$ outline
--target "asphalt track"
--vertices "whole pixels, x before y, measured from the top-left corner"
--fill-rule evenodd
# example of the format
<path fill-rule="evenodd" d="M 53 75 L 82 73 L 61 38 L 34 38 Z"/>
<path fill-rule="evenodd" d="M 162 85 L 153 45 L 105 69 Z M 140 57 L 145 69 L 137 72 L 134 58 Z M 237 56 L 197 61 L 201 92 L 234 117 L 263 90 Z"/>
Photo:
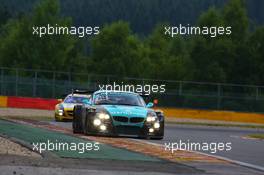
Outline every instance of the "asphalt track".
<path fill-rule="evenodd" d="M 40 175 L 49 174 L 59 175 L 70 174 L 95 174 L 99 175 L 106 174 L 129 174 L 133 175 L 154 174 L 158 175 L 167 174 L 175 174 L 190 175 L 199 174 L 203 175 L 207 174 L 226 175 L 226 174 L 233 175 L 263 175 L 264 171 L 257 171 L 253 169 L 226 162 L 215 162 L 211 159 L 209 162 L 205 161 L 198 162 L 192 161 L 183 163 L 177 162 L 172 162 L 145 154 L 141 154 L 127 149 L 120 149 L 117 147 L 102 143 L 102 147 L 101 151 L 94 154 L 90 151 L 80 157 L 80 155 L 63 150 L 57 150 L 51 151 L 53 154 L 48 151 L 43 154 L 43 158 L 28 158 L 16 156 L 3 156 L 0 160 L 0 174 L 25 174 L 32 175 L 36 173 Z M 0 120 L 0 136 L 10 138 L 12 141 L 17 142 L 31 149 L 32 149 L 32 145 L 28 143 L 40 142 L 40 143 L 44 142 L 48 139 L 53 142 L 64 143 L 75 143 L 94 142 L 87 136 L 85 140 L 81 137 L 75 137 L 75 135 L 62 132 L 58 132 L 57 128 L 51 125 L 55 125 L 71 129 L 71 122 L 50 122 L 49 127 L 34 127 L 38 126 L 46 125 L 45 122 L 38 122 L 34 124 L 34 121 L 29 120 L 27 124 L 16 121 L 10 121 Z M 186 126 L 168 125 L 166 127 L 166 135 L 164 141 L 146 140 L 141 139 L 137 141 L 148 142 L 155 142 L 155 144 L 162 144 L 165 142 L 177 142 L 177 138 L 178 134 L 174 135 L 177 128 L 186 134 L 193 129 L 195 130 L 197 126 L 192 128 L 188 126 L 185 130 Z M 217 129 L 215 128 L 208 128 L 202 127 L 198 129 L 205 129 L 212 133 L 211 129 Z M 190 138 L 188 135 L 181 135 Z M 238 137 L 229 137 L 233 139 Z M 198 133 L 196 130 L 192 132 Z M 131 138 L 132 142 L 135 138 Z"/>
<path fill-rule="evenodd" d="M 264 167 L 264 140 L 250 139 L 244 137 L 250 134 L 264 133 L 264 129 L 253 129 L 237 128 L 219 127 L 197 126 L 177 125 L 167 124 L 165 130 L 165 137 L 162 141 L 153 140 L 150 141 L 152 142 L 160 144 L 170 143 L 168 142 L 175 143 L 173 142 L 179 143 L 180 140 L 187 143 L 187 141 L 196 143 L 197 142 L 201 143 L 204 142 L 208 143 L 217 142 L 232 142 L 232 147 L 231 151 L 219 151 L 214 154 L 207 151 L 203 153 L 225 157 L 233 160 L 251 164 L 254 165 Z"/>
<path fill-rule="evenodd" d="M 185 143 L 189 142 L 190 143 L 200 143 L 204 142 L 208 143 L 217 142 L 215 143 L 224 142 L 222 143 L 230 142 L 232 143 L 232 147 L 231 151 L 219 151 L 214 154 L 206 151 L 204 153 L 223 157 L 237 161 L 250 164 L 257 166 L 264 167 L 264 140 L 250 139 L 244 137 L 250 134 L 264 133 L 264 129 L 255 129 L 239 128 L 219 127 L 197 126 L 181 125 L 167 124 L 165 128 L 165 136 L 163 140 L 149 140 L 145 141 L 163 145 L 166 143 L 179 143 L 180 140 Z M 61 122 L 59 123 L 55 122 L 51 122 L 52 124 L 62 126 L 67 128 L 71 128 L 71 122 Z"/>

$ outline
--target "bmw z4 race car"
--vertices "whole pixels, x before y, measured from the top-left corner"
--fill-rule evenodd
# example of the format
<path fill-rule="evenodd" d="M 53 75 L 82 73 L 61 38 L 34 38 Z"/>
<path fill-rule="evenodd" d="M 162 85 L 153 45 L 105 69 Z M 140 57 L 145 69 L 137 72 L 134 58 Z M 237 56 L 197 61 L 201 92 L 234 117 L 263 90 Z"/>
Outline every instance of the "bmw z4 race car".
<path fill-rule="evenodd" d="M 89 104 L 75 105 L 73 113 L 73 121 L 72 125 L 74 133 L 83 133 L 89 135 L 96 135 L 119 136 L 127 136 L 144 138 L 157 139 L 163 139 L 164 133 L 164 114 L 160 111 L 156 111 L 152 109 L 153 103 L 149 103 L 146 105 L 142 97 L 138 94 L 132 92 L 102 91 L 98 91 L 93 93 L 90 100 Z"/>
<path fill-rule="evenodd" d="M 73 110 L 75 105 L 80 104 L 89 104 L 90 98 L 92 96 L 85 94 L 82 93 L 84 92 L 75 91 L 71 94 L 67 95 L 67 97 L 60 103 L 55 106 L 55 120 L 58 121 L 62 121 L 66 119 L 67 120 L 72 120 L 73 118 Z"/>

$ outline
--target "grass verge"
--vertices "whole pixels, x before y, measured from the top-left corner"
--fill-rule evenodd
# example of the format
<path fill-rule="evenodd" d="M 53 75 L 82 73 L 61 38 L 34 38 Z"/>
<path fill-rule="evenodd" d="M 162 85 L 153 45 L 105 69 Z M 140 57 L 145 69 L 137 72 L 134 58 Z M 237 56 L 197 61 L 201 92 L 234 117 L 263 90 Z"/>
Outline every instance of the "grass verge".
<path fill-rule="evenodd" d="M 44 116 L 40 116 L 36 117 L 32 116 L 6 116 L 4 117 L 0 117 L 0 119 L 28 119 L 32 120 L 45 121 L 50 121 L 54 120 L 54 117 Z"/>
<path fill-rule="evenodd" d="M 248 137 L 258 139 L 264 139 L 264 134 L 252 134 L 248 135 Z"/>
<path fill-rule="evenodd" d="M 202 126 L 220 127 L 236 127 L 245 128 L 249 128 L 264 129 L 264 125 L 250 125 L 244 124 L 246 125 L 240 124 L 233 124 L 217 123 L 208 123 L 192 122 L 168 122 L 168 124 L 186 125 Z"/>

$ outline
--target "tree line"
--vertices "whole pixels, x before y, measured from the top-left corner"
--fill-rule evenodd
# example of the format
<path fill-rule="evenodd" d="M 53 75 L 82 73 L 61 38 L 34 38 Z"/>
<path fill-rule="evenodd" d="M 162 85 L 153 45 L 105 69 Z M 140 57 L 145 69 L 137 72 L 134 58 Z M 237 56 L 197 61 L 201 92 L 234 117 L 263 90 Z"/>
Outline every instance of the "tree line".
<path fill-rule="evenodd" d="M 158 23 L 168 22 L 174 24 L 182 23 L 183 24 L 194 24 L 201 13 L 211 7 L 222 7 L 230 0 L 193 0 L 189 1 L 181 0 L 133 0 L 135 1 L 127 0 L 80 0 L 76 1 L 70 0 L 60 0 L 60 9 L 62 16 L 71 16 L 73 20 L 74 25 L 97 25 L 101 26 L 105 24 L 109 24 L 118 20 L 129 21 L 131 29 L 136 33 L 140 35 L 148 35 Z M 43 0 L 0 0 L 0 6 L 4 7 L 9 10 L 12 16 L 19 16 L 27 13 Z M 263 11 L 264 5 L 264 1 L 254 0 L 244 0 L 250 19 L 251 25 L 262 24 L 264 23 L 264 15 Z"/>
<path fill-rule="evenodd" d="M 213 38 L 206 36 L 179 36 L 172 38 L 164 35 L 164 25 L 168 25 L 167 21 L 161 21 L 153 27 L 149 33 L 143 35 L 135 31 L 136 27 L 131 27 L 131 22 L 128 18 L 104 24 L 101 28 L 100 34 L 91 38 L 83 39 L 68 35 L 52 36 L 46 36 L 40 39 L 32 35 L 32 26 L 47 24 L 57 24 L 67 26 L 74 25 L 75 20 L 61 13 L 61 6 L 59 1 L 49 0 L 43 0 L 34 7 L 31 13 L 27 13 L 21 14 L 14 18 L 4 9 L 0 9 L 0 66 L 9 67 L 15 67 L 33 69 L 43 69 L 102 74 L 108 74 L 121 76 L 145 78 L 200 81 L 229 83 L 252 84 L 263 85 L 264 81 L 264 26 L 253 25 L 248 15 L 245 1 L 241 0 L 230 0 L 223 6 L 219 8 L 213 6 L 202 13 L 194 24 L 198 26 L 232 26 L 232 36 L 220 36 Z M 143 28 L 147 28 L 152 25 L 148 24 L 156 13 L 155 11 L 148 16 L 149 21 L 142 20 L 138 27 Z M 153 1 L 152 6 L 159 6 L 161 1 Z M 95 1 L 88 1 L 91 3 L 95 3 L 93 7 L 97 6 Z M 172 18 L 176 18 L 174 15 L 167 13 Z M 133 1 L 124 1 L 122 5 Z M 142 1 L 142 6 L 149 1 Z"/>

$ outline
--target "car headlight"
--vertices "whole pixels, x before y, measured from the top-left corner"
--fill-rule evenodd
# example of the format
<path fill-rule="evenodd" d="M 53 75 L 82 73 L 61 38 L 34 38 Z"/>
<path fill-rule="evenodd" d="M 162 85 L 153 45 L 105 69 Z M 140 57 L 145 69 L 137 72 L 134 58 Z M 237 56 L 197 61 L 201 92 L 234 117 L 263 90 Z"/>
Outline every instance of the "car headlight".
<path fill-rule="evenodd" d="M 154 122 L 154 128 L 156 129 L 160 128 L 160 123 L 156 122 L 155 124 Z"/>
<path fill-rule="evenodd" d="M 99 113 L 98 116 L 99 119 L 109 120 L 110 118 L 110 116 L 108 114 L 104 113 Z"/>
<path fill-rule="evenodd" d="M 155 114 L 152 113 L 148 114 L 148 115 L 146 119 L 147 122 L 153 122 L 157 120 L 157 116 Z"/>
<path fill-rule="evenodd" d="M 100 128 L 103 132 L 104 131 L 107 129 L 105 125 L 101 125 Z"/>
<path fill-rule="evenodd" d="M 154 129 L 153 128 L 149 128 L 149 132 L 152 133 L 154 132 Z"/>
<path fill-rule="evenodd" d="M 94 125 L 97 126 L 101 125 L 101 120 L 99 119 L 95 119 L 93 122 Z"/>
<path fill-rule="evenodd" d="M 59 106 L 59 109 L 58 107 L 57 111 L 60 116 L 62 116 L 64 112 L 64 110 L 63 106 Z"/>
<path fill-rule="evenodd" d="M 61 117 L 62 116 L 64 112 L 61 108 L 60 110 L 59 108 L 58 113 Z"/>

